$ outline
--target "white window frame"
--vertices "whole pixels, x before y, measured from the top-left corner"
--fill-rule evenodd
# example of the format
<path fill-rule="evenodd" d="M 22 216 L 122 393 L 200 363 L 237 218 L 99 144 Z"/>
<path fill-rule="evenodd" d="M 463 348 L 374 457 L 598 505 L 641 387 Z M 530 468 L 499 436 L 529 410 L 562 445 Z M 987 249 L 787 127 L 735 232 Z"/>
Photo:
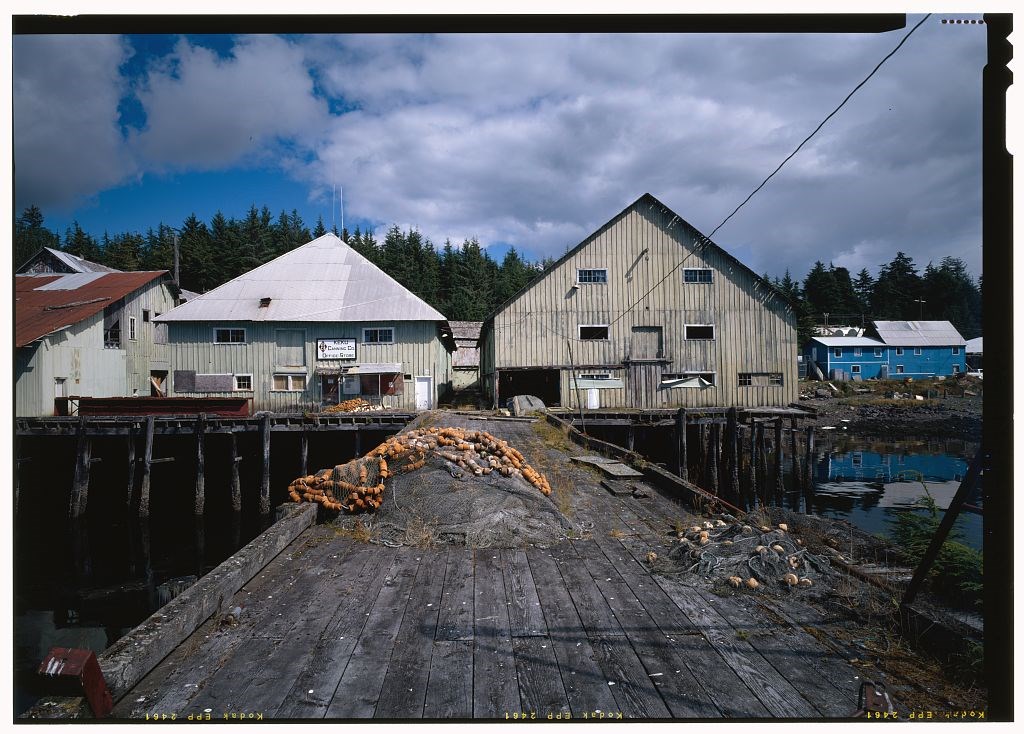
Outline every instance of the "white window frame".
<path fill-rule="evenodd" d="M 883 349 L 881 348 L 874 348 L 874 357 L 879 358 L 883 357 Z"/>
<path fill-rule="evenodd" d="M 854 347 L 854 352 L 853 357 L 858 357 L 862 356 L 862 348 L 858 347 Z"/>
<path fill-rule="evenodd" d="M 584 380 L 609 380 L 613 379 L 611 373 L 586 373 L 584 374 L 579 374 L 577 379 Z"/>
<path fill-rule="evenodd" d="M 271 379 L 271 392 L 305 392 L 309 387 L 309 381 L 307 372 L 274 372 Z M 287 378 L 287 383 L 288 387 L 284 389 L 273 387 L 277 377 L 283 377 Z M 304 381 L 302 389 L 297 389 L 292 386 L 292 379 L 300 376 Z"/>
<path fill-rule="evenodd" d="M 683 284 L 705 285 L 709 285 L 713 283 L 713 268 L 683 268 Z M 687 280 L 687 273 L 708 273 L 708 280 L 703 280 L 698 275 L 696 280 Z"/>
<path fill-rule="evenodd" d="M 781 372 L 739 372 L 737 375 L 737 387 L 780 387 L 784 386 L 784 374 Z M 754 377 L 765 377 L 767 381 L 763 384 L 755 383 Z M 748 381 L 745 385 L 743 381 L 744 375 Z M 773 381 L 773 378 L 778 378 L 778 381 Z"/>
<path fill-rule="evenodd" d="M 660 383 L 672 382 L 684 379 L 689 379 L 695 377 L 699 377 L 708 381 L 713 386 L 717 386 L 717 373 L 713 371 L 702 370 L 686 370 L 676 373 L 662 373 L 660 379 Z"/>
<path fill-rule="evenodd" d="M 832 350 L 833 354 L 831 355 L 835 358 L 841 358 L 843 353 L 843 347 L 833 347 Z"/>
<path fill-rule="evenodd" d="M 904 348 L 902 347 L 896 347 L 896 356 L 904 356 Z"/>
<path fill-rule="evenodd" d="M 247 335 L 245 327 L 238 328 L 232 327 L 214 327 L 212 330 L 212 340 L 214 344 L 223 345 L 230 345 L 247 344 Z M 229 332 L 229 341 L 219 341 L 217 338 L 217 331 L 224 331 Z M 242 332 L 242 341 L 230 341 L 230 332 Z"/>
<path fill-rule="evenodd" d="M 918 347 L 915 347 L 917 348 L 914 348 L 914 356 L 922 356 L 923 352 L 922 348 Z"/>
<path fill-rule="evenodd" d="M 960 353 L 960 348 L 959 346 L 955 346 L 953 347 L 952 348 L 952 355 L 959 355 Z"/>
<path fill-rule="evenodd" d="M 595 285 L 607 284 L 608 280 L 608 268 L 577 268 L 576 273 L 576 283 L 580 285 Z M 581 273 L 584 272 L 592 273 L 603 272 L 604 274 L 604 280 L 581 280 Z"/>
<path fill-rule="evenodd" d="M 578 341 L 610 341 L 610 324 L 578 324 L 577 337 Z M 602 328 L 606 329 L 606 334 L 604 338 L 588 338 L 584 339 L 582 336 L 582 328 Z"/>
<path fill-rule="evenodd" d="M 239 373 L 233 375 L 233 391 L 238 392 L 253 392 L 254 388 L 253 373 Z M 247 388 L 239 387 L 238 382 L 238 378 L 248 378 L 249 382 L 249 387 Z"/>
<path fill-rule="evenodd" d="M 905 366 L 901 364 L 897 364 L 895 374 L 905 374 Z"/>
<path fill-rule="evenodd" d="M 714 324 L 684 324 L 684 332 L 683 336 L 685 341 L 715 341 L 717 336 L 716 328 Z M 712 335 L 710 339 L 695 338 L 690 338 L 687 334 L 687 332 L 690 327 L 707 328 L 711 328 L 712 331 Z"/>
<path fill-rule="evenodd" d="M 382 326 L 380 327 L 364 327 L 362 330 L 361 341 L 364 345 L 368 344 L 377 345 L 391 345 L 395 344 L 395 327 L 391 326 Z M 366 337 L 367 331 L 381 331 L 384 330 L 390 330 L 391 334 L 391 338 L 390 341 L 367 341 Z"/>
<path fill-rule="evenodd" d="M 959 374 L 960 372 L 960 365 L 958 364 L 953 364 L 952 367 L 952 374 Z"/>
<path fill-rule="evenodd" d="M 137 320 L 135 316 L 129 316 L 128 320 L 129 322 L 129 340 L 133 341 L 137 341 Z"/>
<path fill-rule="evenodd" d="M 855 365 L 851 365 L 851 374 L 860 374 L 861 372 L 861 365 L 857 364 L 853 364 Z"/>

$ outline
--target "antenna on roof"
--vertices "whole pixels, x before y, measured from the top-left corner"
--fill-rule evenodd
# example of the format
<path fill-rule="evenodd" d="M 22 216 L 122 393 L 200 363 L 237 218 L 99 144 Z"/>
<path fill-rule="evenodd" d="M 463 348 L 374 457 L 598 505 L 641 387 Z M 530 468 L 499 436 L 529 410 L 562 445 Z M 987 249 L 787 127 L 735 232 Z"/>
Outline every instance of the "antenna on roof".
<path fill-rule="evenodd" d="M 336 184 L 332 184 L 332 204 L 331 202 L 332 210 L 332 230 L 336 229 L 335 218 L 335 207 L 334 205 Z"/>
<path fill-rule="evenodd" d="M 341 234 L 343 241 L 345 236 L 344 214 L 343 195 L 343 186 L 339 186 L 339 190 L 340 196 L 339 201 L 339 205 L 341 220 Z"/>

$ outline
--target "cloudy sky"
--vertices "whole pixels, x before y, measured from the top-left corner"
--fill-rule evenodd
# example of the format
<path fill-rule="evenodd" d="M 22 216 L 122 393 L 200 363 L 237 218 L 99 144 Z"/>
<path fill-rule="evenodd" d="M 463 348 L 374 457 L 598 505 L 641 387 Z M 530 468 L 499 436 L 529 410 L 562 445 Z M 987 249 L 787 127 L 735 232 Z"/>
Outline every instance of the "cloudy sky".
<path fill-rule="evenodd" d="M 344 187 L 345 225 L 417 227 L 437 244 L 476 237 L 499 257 L 510 244 L 533 258 L 560 255 L 647 191 L 706 234 L 716 227 L 892 49 L 921 16 L 909 16 L 907 30 L 861 35 L 566 34 L 130 36 L 102 35 L 18 36 L 13 38 L 15 207 L 40 206 L 49 227 L 62 233 L 73 220 L 95 235 L 179 223 L 192 212 L 207 222 L 216 211 L 242 218 L 251 204 L 298 211 L 311 228 L 319 215 L 331 226 L 333 184 Z M 805 275 L 815 259 L 873 272 L 901 249 L 921 267 L 946 255 L 962 257 L 974 275 L 981 273 L 981 81 L 986 52 L 983 24 L 942 24 L 943 18 L 980 16 L 933 15 L 796 157 L 713 238 L 760 273 Z"/>

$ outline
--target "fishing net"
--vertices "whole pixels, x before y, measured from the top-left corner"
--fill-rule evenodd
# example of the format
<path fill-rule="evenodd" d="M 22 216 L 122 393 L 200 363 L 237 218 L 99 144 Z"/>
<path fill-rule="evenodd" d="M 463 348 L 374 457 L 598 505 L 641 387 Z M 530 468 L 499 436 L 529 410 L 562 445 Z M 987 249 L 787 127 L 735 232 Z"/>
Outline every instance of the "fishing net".
<path fill-rule="evenodd" d="M 695 583 L 728 584 L 734 587 L 778 593 L 799 593 L 816 597 L 827 593 L 831 583 L 838 575 L 827 558 L 813 553 L 782 524 L 775 527 L 749 525 L 729 515 L 721 515 L 716 518 L 688 528 L 679 534 L 678 543 L 668 554 L 668 563 L 661 566 L 659 570 Z"/>
<path fill-rule="evenodd" d="M 314 501 L 343 514 L 334 522 L 341 530 L 370 541 L 388 545 L 429 545 L 437 543 L 463 544 L 475 547 L 512 547 L 554 544 L 577 529 L 550 497 L 551 488 L 546 477 L 532 468 L 515 448 L 486 432 L 454 428 L 429 428 L 410 431 L 391 438 L 362 458 L 295 480 L 288 489 L 294 501 Z"/>

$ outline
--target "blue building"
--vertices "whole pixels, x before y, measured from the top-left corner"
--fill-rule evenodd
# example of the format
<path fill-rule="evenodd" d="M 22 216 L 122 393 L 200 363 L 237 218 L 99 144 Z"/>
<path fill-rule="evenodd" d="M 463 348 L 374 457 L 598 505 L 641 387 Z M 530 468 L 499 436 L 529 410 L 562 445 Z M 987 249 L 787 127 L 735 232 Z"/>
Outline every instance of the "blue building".
<path fill-rule="evenodd" d="M 966 358 L 966 342 L 949 321 L 875 321 L 864 336 L 813 337 L 805 348 L 805 359 L 819 370 L 825 379 L 900 379 L 904 377 L 919 379 L 941 376 L 950 376 L 967 371 Z M 814 367 L 809 365 L 809 376 L 816 376 Z"/>

